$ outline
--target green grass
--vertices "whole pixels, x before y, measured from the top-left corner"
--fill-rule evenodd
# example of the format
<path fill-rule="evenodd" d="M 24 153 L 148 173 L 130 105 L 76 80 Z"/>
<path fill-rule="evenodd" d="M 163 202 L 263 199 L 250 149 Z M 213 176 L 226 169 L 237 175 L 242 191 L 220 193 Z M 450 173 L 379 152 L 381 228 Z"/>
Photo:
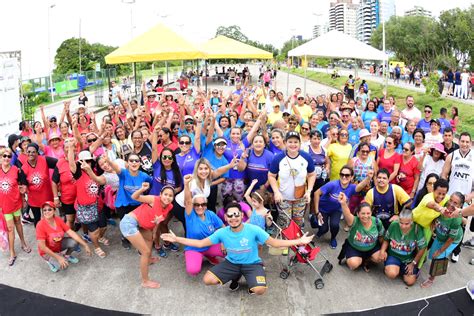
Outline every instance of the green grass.
<path fill-rule="evenodd" d="M 452 106 L 456 106 L 459 110 L 460 122 L 456 133 L 466 131 L 473 135 L 474 135 L 474 107 L 464 103 L 454 100 L 448 99 L 444 97 L 436 97 L 415 91 L 389 85 L 387 88 L 387 95 L 395 98 L 397 106 L 402 110 L 405 106 L 405 99 L 407 95 L 412 95 L 415 100 L 415 104 L 423 113 L 423 105 L 432 105 L 435 118 L 439 117 L 439 111 L 442 106 L 448 109 L 448 115 L 450 115 L 450 110 Z M 343 77 L 332 79 L 330 74 L 312 71 L 307 70 L 307 78 L 316 82 L 342 90 L 343 87 L 347 79 Z M 367 80 L 371 93 L 371 97 L 381 97 L 383 94 L 383 84 L 365 79 Z M 304 69 L 290 69 L 290 73 L 302 76 L 304 76 Z M 286 69 L 282 69 L 282 71 L 286 71 Z"/>

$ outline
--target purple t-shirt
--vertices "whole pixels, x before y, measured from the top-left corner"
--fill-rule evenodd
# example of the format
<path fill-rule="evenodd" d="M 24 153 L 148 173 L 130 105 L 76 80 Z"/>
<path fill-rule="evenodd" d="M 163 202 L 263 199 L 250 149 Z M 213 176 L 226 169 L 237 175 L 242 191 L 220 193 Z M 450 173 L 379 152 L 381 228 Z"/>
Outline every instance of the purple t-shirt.
<path fill-rule="evenodd" d="M 153 165 L 153 176 L 152 180 L 151 187 L 149 194 L 159 196 L 161 192 L 162 187 L 166 185 L 170 185 L 174 187 L 176 187 L 176 183 L 172 170 L 167 170 L 166 173 L 166 181 L 162 180 L 161 177 L 161 165 L 159 160 L 157 160 Z"/>
<path fill-rule="evenodd" d="M 430 133 L 431 131 L 430 125 L 431 125 L 430 121 L 425 121 L 427 120 L 423 119 L 419 121 L 416 127 L 419 128 L 421 128 L 425 133 Z"/>
<path fill-rule="evenodd" d="M 379 121 L 380 122 L 387 122 L 389 125 L 391 121 L 391 117 L 392 111 L 388 112 L 382 111 L 381 112 L 377 114 L 377 118 Z"/>
<path fill-rule="evenodd" d="M 242 157 L 243 151 L 242 147 L 238 144 L 234 144 L 233 142 L 228 139 L 227 141 L 228 143 L 226 149 L 224 153 L 224 156 L 230 164 L 234 156 L 236 156 L 240 159 L 241 155 Z M 229 172 L 229 178 L 234 179 L 243 179 L 245 176 L 245 171 L 240 172 L 236 168 L 232 168 Z M 248 148 L 250 144 L 249 143 L 246 137 L 242 141 L 243 147 Z"/>
<path fill-rule="evenodd" d="M 333 180 L 324 185 L 320 188 L 322 195 L 321 193 L 319 204 L 319 211 L 327 214 L 335 212 L 342 212 L 340 204 L 338 200 L 339 193 L 342 192 L 346 194 L 348 201 L 355 192 L 356 184 L 349 184 L 347 188 L 343 189 L 340 183 L 340 180 Z"/>
<path fill-rule="evenodd" d="M 187 153 L 187 154 L 182 156 L 178 154 L 176 156 L 177 163 L 183 177 L 186 175 L 191 174 L 193 173 L 195 165 L 200 156 L 196 151 L 194 147 Z"/>
<path fill-rule="evenodd" d="M 261 155 L 257 156 L 254 152 L 254 150 L 251 151 L 249 156 L 247 159 L 246 178 L 250 180 L 258 179 L 258 183 L 255 185 L 254 190 L 260 189 L 258 188 L 267 182 L 268 178 L 268 172 L 272 161 L 274 156 L 274 154 L 268 150 L 265 149 Z"/>
<path fill-rule="evenodd" d="M 275 155 L 279 154 L 283 152 L 283 150 L 282 150 L 277 147 L 271 142 L 270 141 L 269 150 Z"/>

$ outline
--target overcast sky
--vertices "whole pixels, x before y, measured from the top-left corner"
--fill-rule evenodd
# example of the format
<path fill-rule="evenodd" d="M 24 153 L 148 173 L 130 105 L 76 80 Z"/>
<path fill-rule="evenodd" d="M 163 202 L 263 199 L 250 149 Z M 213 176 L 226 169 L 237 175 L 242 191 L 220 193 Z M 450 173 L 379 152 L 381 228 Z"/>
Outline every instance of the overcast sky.
<path fill-rule="evenodd" d="M 299 0 L 287 1 L 288 6 L 278 1 L 259 1 L 251 0 L 229 1 L 168 1 L 136 0 L 133 5 L 123 3 L 122 0 L 84 0 L 78 1 L 56 0 L 39 0 L 35 1 L 17 0 L 3 0 L 1 6 L 3 14 L 0 20 L 0 51 L 22 50 L 22 70 L 24 79 L 40 76 L 46 76 L 48 72 L 48 7 L 54 3 L 55 7 L 50 10 L 51 40 L 51 59 L 61 42 L 70 37 L 79 37 L 79 20 L 81 20 L 81 34 L 89 43 L 98 42 L 109 45 L 119 46 L 131 39 L 130 7 L 133 7 L 133 35 L 139 35 L 157 23 L 162 22 L 192 42 L 198 43 L 213 38 L 218 26 L 239 25 L 243 31 L 250 39 L 272 44 L 278 48 L 293 35 L 301 35 L 305 38 L 312 37 L 312 27 L 327 20 L 330 0 L 307 1 Z M 431 0 L 419 0 L 415 3 L 431 11 L 436 15 L 441 11 L 456 7 L 467 8 L 472 1 L 465 0 L 435 1 Z M 413 7 L 414 0 L 397 0 L 396 4 L 397 14 L 402 16 L 404 11 Z"/>

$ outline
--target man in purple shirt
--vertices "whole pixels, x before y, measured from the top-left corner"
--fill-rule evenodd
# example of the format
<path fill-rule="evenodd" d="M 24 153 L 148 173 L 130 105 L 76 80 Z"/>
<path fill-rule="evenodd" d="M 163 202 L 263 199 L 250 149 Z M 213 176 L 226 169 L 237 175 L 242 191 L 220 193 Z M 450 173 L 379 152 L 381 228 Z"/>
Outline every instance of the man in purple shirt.
<path fill-rule="evenodd" d="M 424 110 L 424 112 L 425 118 L 419 121 L 416 127 L 421 129 L 426 133 L 430 133 L 431 129 L 432 110 L 432 107 L 429 105 L 425 105 Z"/>

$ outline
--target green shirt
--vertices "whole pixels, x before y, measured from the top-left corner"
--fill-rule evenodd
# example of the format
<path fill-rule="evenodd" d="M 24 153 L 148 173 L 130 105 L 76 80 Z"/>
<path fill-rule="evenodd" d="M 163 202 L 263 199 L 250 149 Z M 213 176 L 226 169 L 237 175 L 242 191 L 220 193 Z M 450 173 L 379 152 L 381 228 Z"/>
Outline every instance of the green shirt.
<path fill-rule="evenodd" d="M 448 238 L 452 238 L 454 241 L 454 243 L 458 243 L 462 240 L 463 236 L 463 232 L 461 227 L 462 219 L 458 217 L 456 218 L 449 218 L 442 215 L 435 219 L 435 228 L 436 238 L 441 242 L 446 242 Z"/>
<path fill-rule="evenodd" d="M 355 249 L 363 252 L 371 250 L 377 245 L 378 238 L 384 234 L 384 229 L 382 224 L 380 220 L 376 220 L 376 218 L 372 215 L 372 223 L 370 228 L 366 229 L 363 225 L 359 218 L 357 216 L 354 218 L 354 222 L 351 229 L 349 233 L 348 241 L 351 246 Z"/>
<path fill-rule="evenodd" d="M 412 261 L 416 255 L 417 249 L 420 250 L 426 248 L 427 246 L 424 236 L 423 230 L 418 224 L 414 223 L 413 224 L 411 229 L 408 233 L 404 235 L 401 229 L 398 221 L 393 221 L 386 232 L 384 239 L 389 242 L 388 251 L 388 255 L 393 256 L 401 260 L 402 262 L 407 263 Z"/>

